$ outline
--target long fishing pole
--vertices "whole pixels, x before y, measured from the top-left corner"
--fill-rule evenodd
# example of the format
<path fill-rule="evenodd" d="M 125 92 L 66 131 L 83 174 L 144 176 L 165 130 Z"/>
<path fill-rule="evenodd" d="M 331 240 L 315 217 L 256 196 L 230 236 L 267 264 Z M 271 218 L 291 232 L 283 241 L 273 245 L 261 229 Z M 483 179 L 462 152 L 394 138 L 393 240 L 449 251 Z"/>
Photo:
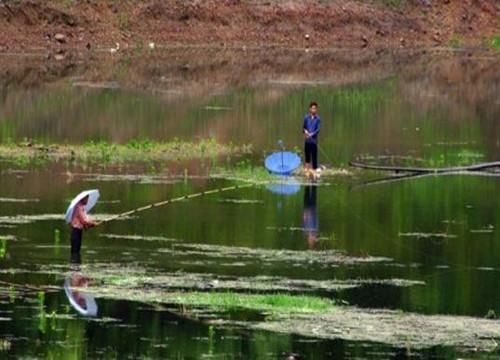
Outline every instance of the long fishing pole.
<path fill-rule="evenodd" d="M 327 159 L 331 166 L 333 166 L 333 162 L 326 152 L 327 151 L 324 151 L 322 147 L 317 142 L 317 146 L 320 151 L 325 158 Z"/>
<path fill-rule="evenodd" d="M 97 223 L 96 226 L 131 215 L 144 211 L 173 203 L 195 198 L 207 195 L 246 188 L 255 186 L 260 185 L 260 182 L 251 183 L 242 185 L 235 185 L 227 187 L 213 189 L 192 194 L 185 195 L 170 199 L 161 201 L 124 212 L 110 217 Z"/>

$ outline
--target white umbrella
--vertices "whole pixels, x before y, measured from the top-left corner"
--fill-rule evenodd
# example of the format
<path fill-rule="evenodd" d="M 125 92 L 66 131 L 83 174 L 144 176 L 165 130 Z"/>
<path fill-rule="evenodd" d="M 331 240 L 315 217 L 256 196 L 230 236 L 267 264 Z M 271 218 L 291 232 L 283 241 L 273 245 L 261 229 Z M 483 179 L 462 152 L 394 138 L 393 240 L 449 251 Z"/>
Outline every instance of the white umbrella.
<path fill-rule="evenodd" d="M 71 202 L 66 212 L 65 219 L 66 222 L 69 223 L 71 222 L 73 215 L 74 209 L 79 202 L 87 196 L 89 197 L 87 204 L 85 206 L 85 211 L 88 212 L 95 206 L 99 197 L 99 190 L 96 189 L 84 191 L 77 195 Z"/>
<path fill-rule="evenodd" d="M 64 285 L 64 289 L 67 297 L 70 303 L 76 311 L 77 310 L 81 315 L 88 316 L 96 316 L 98 308 L 94 297 L 87 293 L 80 291 L 73 291 L 71 284 L 71 277 L 68 277 L 65 281 Z"/>

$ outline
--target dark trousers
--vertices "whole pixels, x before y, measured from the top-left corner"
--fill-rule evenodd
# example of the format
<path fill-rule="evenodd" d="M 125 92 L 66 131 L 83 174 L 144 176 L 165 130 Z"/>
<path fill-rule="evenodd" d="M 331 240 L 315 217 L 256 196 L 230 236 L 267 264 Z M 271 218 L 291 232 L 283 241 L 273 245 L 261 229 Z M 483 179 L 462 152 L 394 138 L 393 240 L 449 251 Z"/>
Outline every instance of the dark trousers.
<path fill-rule="evenodd" d="M 74 228 L 72 226 L 71 235 L 71 254 L 79 254 L 80 252 L 82 240 L 82 232 L 84 232 L 80 229 Z"/>
<path fill-rule="evenodd" d="M 308 163 L 312 163 L 313 170 L 318 168 L 317 150 L 317 144 L 312 142 L 305 142 L 304 151 L 305 149 L 305 162 Z"/>

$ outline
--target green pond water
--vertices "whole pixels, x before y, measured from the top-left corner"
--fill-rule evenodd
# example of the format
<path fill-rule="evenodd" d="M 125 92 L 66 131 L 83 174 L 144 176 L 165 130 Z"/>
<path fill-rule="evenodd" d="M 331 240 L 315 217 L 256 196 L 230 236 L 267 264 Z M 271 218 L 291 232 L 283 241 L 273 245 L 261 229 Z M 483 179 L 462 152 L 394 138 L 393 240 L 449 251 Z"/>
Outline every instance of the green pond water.
<path fill-rule="evenodd" d="M 56 163 L 17 164 L 4 158 L 0 165 L 0 358 L 66 358 L 279 359 L 293 356 L 307 359 L 396 358 L 495 358 L 500 352 L 473 351 L 445 344 L 411 351 L 393 344 L 342 340 L 254 330 L 244 324 L 264 318 L 256 312 L 236 311 L 198 316 L 180 306 L 159 306 L 121 299 L 97 298 L 97 317 L 82 317 L 72 308 L 63 288 L 67 274 L 78 272 L 84 277 L 87 267 L 112 268 L 120 278 L 120 269 L 136 268 L 147 274 L 204 275 L 208 284 L 201 291 L 211 291 L 210 282 L 219 279 L 252 279 L 264 276 L 321 283 L 333 280 L 362 283 L 342 290 L 319 286 L 295 292 L 321 296 L 366 309 L 391 309 L 427 315 L 435 314 L 483 318 L 491 310 L 500 315 L 500 179 L 493 176 L 432 176 L 364 186 L 365 181 L 388 175 L 355 171 L 348 175 L 325 177 L 313 185 L 276 186 L 288 195 L 262 185 L 173 204 L 109 223 L 85 233 L 80 265 L 69 263 L 69 231 L 61 219 L 70 199 L 83 189 L 99 188 L 101 200 L 91 213 L 105 216 L 176 196 L 233 184 L 231 180 L 206 178 L 206 163 L 196 177 L 166 177 L 183 173 L 186 164 L 126 164 L 118 166 Z M 36 73 L 43 80 L 30 82 L 20 75 L 0 77 L 0 140 L 4 143 L 31 140 L 40 143 L 124 142 L 147 139 L 159 140 L 213 138 L 221 142 L 252 144 L 254 152 L 244 162 L 259 168 L 265 154 L 275 151 L 278 138 L 290 149 L 301 150 L 301 120 L 310 100 L 318 101 L 322 120 L 320 163 L 343 168 L 356 156 L 404 156 L 411 165 L 434 166 L 462 165 L 500 160 L 500 70 L 498 57 L 481 54 L 422 54 L 413 57 L 390 55 L 359 63 L 345 54 L 281 53 L 264 64 L 257 55 L 245 59 L 220 53 L 220 58 L 198 56 L 195 62 L 180 50 L 179 56 L 157 56 L 144 61 L 134 57 L 92 69 L 79 62 L 46 80 L 43 76 L 44 61 L 25 64 L 26 73 Z M 325 255 L 338 250 L 355 261 L 338 262 Z M 217 166 L 229 166 L 243 159 L 213 159 Z M 230 321 L 226 325 L 207 322 L 213 316 Z M 401 286 L 395 279 L 413 281 L 409 286 Z M 189 164 L 190 174 L 196 175 L 197 165 Z M 191 290 L 178 284 L 171 289 Z M 29 285 L 14 290 L 11 284 Z M 122 175 L 143 174 L 142 178 Z"/>

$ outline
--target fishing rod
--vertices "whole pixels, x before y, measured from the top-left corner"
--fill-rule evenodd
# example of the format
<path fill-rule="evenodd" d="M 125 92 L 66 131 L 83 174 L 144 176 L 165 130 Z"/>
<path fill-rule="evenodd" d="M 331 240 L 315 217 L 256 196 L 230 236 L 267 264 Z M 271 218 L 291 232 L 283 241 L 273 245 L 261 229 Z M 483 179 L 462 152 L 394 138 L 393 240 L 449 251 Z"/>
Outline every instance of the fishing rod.
<path fill-rule="evenodd" d="M 318 142 L 317 146 L 321 153 L 327 160 L 331 165 L 332 166 L 333 166 L 333 162 L 326 152 L 319 144 Z"/>
<path fill-rule="evenodd" d="M 161 201 L 124 212 L 110 217 L 97 223 L 96 226 L 106 223 L 128 216 L 151 209 L 186 200 L 191 199 L 198 197 L 219 193 L 251 187 L 260 185 L 263 182 L 255 182 L 242 185 L 234 185 L 232 186 L 213 189 L 192 194 L 185 195 L 170 199 Z"/>

